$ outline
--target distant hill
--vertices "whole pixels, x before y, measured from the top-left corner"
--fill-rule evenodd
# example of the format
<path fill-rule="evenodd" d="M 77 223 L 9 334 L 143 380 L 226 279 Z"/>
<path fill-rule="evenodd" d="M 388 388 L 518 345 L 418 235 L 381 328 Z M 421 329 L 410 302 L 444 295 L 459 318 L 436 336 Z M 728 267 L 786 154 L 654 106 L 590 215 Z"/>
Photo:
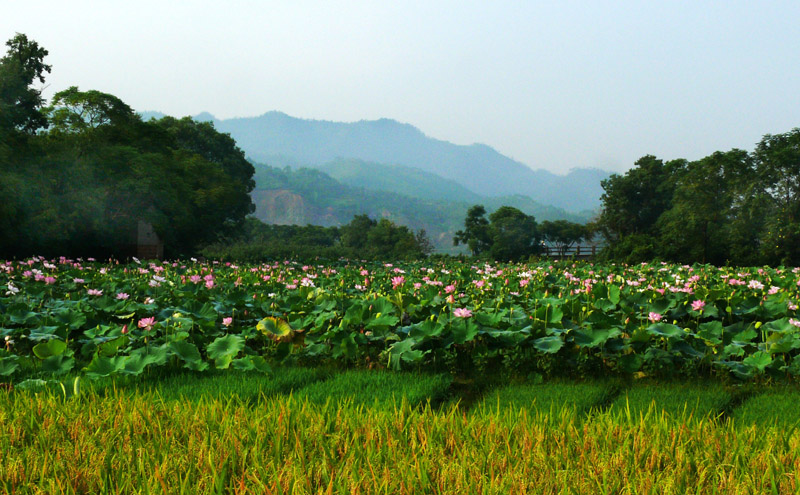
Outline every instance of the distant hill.
<path fill-rule="evenodd" d="M 388 191 L 415 198 L 425 199 L 476 203 L 481 201 L 482 197 L 454 181 L 443 178 L 416 168 L 399 165 L 388 165 L 373 163 L 351 158 L 352 159 L 338 159 L 321 165 L 317 168 L 342 183 L 351 186 L 376 191 Z"/>
<path fill-rule="evenodd" d="M 561 219 L 582 222 L 588 221 L 588 215 L 572 214 L 558 208 L 539 204 L 527 197 L 517 196 L 491 198 L 475 201 L 454 201 L 414 198 L 393 192 L 379 191 L 343 184 L 320 170 L 305 168 L 280 168 L 255 163 L 256 190 L 251 194 L 256 207 L 255 216 L 270 224 L 310 224 L 327 226 L 344 225 L 350 221 L 354 215 L 366 214 L 373 218 L 387 218 L 396 223 L 409 226 L 412 230 L 425 229 L 439 252 L 458 252 L 452 245 L 452 237 L 455 231 L 461 229 L 468 209 L 472 204 L 482 203 L 490 213 L 503 205 L 514 206 L 535 217 L 537 221 Z"/>
<path fill-rule="evenodd" d="M 600 181 L 610 173 L 595 169 L 574 169 L 564 177 L 544 170 L 536 170 L 503 155 L 486 145 L 478 144 L 463 146 L 428 137 L 411 125 L 387 119 L 349 123 L 299 119 L 280 112 L 269 112 L 257 117 L 218 120 L 206 112 L 194 117 L 200 120 L 213 122 L 218 130 L 230 134 L 251 159 L 263 163 L 278 165 L 288 163 L 325 169 L 325 165 L 343 159 L 351 159 L 375 164 L 396 165 L 418 169 L 458 184 L 477 196 L 492 197 L 518 194 L 528 196 L 540 204 L 548 204 L 574 212 L 598 209 L 602 192 Z M 332 166 L 330 171 L 349 183 L 368 186 L 368 180 L 361 172 L 369 169 L 360 166 L 358 174 L 351 163 L 349 171 L 342 165 Z M 163 116 L 157 112 L 143 112 L 144 118 Z"/>

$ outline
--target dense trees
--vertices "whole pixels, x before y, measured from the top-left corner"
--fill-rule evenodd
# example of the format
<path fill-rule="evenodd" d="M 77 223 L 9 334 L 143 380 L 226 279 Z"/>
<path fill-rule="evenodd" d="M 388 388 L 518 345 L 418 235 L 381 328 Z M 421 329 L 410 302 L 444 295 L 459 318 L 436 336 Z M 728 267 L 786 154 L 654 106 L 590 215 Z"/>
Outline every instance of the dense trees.
<path fill-rule="evenodd" d="M 643 157 L 625 175 L 614 175 L 602 183 L 605 192 L 602 197 L 603 209 L 593 226 L 607 241 L 605 257 L 630 262 L 646 261 L 656 258 L 688 263 L 695 262 L 748 265 L 759 264 L 800 264 L 800 128 L 783 134 L 764 136 L 752 153 L 736 149 L 725 152 L 716 152 L 697 161 L 675 160 L 665 163 L 652 156 Z"/>
<path fill-rule="evenodd" d="M 266 224 L 252 217 L 247 219 L 239 236 L 207 246 L 201 253 L 210 258 L 257 262 L 268 260 L 293 259 L 305 260 L 346 258 L 351 259 L 385 260 L 420 259 L 431 253 L 430 242 L 423 230 L 413 233 L 407 227 L 396 225 L 387 219 L 374 220 L 365 215 L 357 215 L 346 225 L 339 227 L 284 225 Z"/>
<path fill-rule="evenodd" d="M 0 258 L 36 254 L 98 256 L 130 254 L 139 221 L 149 222 L 164 241 L 168 255 L 187 253 L 234 230 L 253 209 L 249 194 L 253 187 L 253 168 L 229 136 L 216 132 L 211 125 L 167 118 L 145 123 L 129 106 L 115 96 L 95 90 L 83 91 L 74 86 L 55 94 L 47 108 L 34 82 L 44 83 L 44 73 L 51 69 L 42 61 L 48 52 L 20 34 L 7 43 L 9 51 L 0 61 L 0 192 L 4 200 L 0 206 Z"/>

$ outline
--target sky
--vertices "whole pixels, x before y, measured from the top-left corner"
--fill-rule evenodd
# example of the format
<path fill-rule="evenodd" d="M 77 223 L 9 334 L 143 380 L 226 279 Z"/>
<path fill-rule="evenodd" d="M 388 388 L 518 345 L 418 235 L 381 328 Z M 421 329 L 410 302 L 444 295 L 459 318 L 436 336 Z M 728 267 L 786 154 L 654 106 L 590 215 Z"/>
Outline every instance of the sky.
<path fill-rule="evenodd" d="M 346 122 L 389 118 L 414 125 L 428 136 L 458 144 L 483 143 L 530 166 L 564 174 L 574 167 L 596 167 L 620 173 L 630 168 L 639 157 L 650 154 L 666 159 L 698 159 L 716 151 L 737 148 L 752 150 L 763 135 L 787 132 L 800 125 L 800 1 L 628 1 L 382 0 L 188 1 L 24 1 L 2 0 L 0 36 L 4 42 L 20 31 L 49 51 L 45 97 L 73 85 L 114 94 L 138 111 L 158 111 L 179 117 L 207 111 L 219 118 L 258 116 L 273 109 L 300 118 Z"/>

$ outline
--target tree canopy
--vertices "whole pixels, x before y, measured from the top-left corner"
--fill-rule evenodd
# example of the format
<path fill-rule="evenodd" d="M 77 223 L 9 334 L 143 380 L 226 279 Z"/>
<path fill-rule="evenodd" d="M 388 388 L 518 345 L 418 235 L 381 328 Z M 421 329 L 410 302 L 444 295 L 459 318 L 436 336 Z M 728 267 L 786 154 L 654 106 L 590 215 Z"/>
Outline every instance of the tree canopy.
<path fill-rule="evenodd" d="M 796 265 L 800 264 L 800 127 L 784 134 L 765 135 L 752 153 L 737 149 L 716 153 L 695 161 L 677 160 L 666 162 L 649 155 L 638 160 L 633 168 L 621 175 L 615 174 L 603 182 L 602 210 L 593 228 L 605 238 L 607 245 L 603 253 L 607 258 L 631 262 L 649 261 L 655 258 L 686 263 Z"/>

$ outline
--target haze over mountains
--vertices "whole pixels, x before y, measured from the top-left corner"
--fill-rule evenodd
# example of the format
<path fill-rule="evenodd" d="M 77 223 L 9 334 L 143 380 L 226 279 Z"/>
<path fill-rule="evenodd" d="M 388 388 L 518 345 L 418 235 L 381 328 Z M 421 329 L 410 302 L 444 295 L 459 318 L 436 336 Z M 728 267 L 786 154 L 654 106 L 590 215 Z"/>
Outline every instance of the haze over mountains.
<path fill-rule="evenodd" d="M 230 134 L 256 167 L 256 190 L 253 194 L 257 217 L 269 223 L 339 225 L 349 222 L 353 215 L 365 213 L 373 217 L 385 217 L 414 229 L 425 228 L 439 250 L 448 251 L 453 233 L 462 226 L 466 210 L 473 204 L 484 204 L 489 212 L 503 205 L 514 206 L 536 217 L 537 221 L 559 219 L 586 222 L 600 205 L 602 190 L 599 182 L 610 174 L 598 169 L 574 169 L 564 176 L 541 170 L 534 170 L 482 144 L 458 145 L 428 137 L 413 126 L 388 119 L 343 123 L 295 118 L 280 112 L 269 112 L 257 117 L 220 120 L 205 112 L 195 116 L 195 120 L 212 122 L 217 130 Z M 144 112 L 143 119 L 162 117 L 158 112 Z"/>
<path fill-rule="evenodd" d="M 327 163 L 340 159 L 355 159 L 365 162 L 388 165 L 399 165 L 418 169 L 451 181 L 480 196 L 488 197 L 518 194 L 528 196 L 538 203 L 559 207 L 574 213 L 599 208 L 602 191 L 599 182 L 610 174 L 596 168 L 575 168 L 566 175 L 558 175 L 542 169 L 536 170 L 503 155 L 487 145 L 475 144 L 468 146 L 454 144 L 429 137 L 413 126 L 388 119 L 347 123 L 300 119 L 273 110 L 258 117 L 237 118 L 220 120 L 207 113 L 198 114 L 194 119 L 213 122 L 217 129 L 230 134 L 252 161 L 266 164 L 297 167 L 304 166 L 325 169 Z M 367 169 L 357 175 L 352 167 L 347 176 L 365 182 Z M 154 112 L 146 112 L 145 118 L 162 115 Z"/>
<path fill-rule="evenodd" d="M 602 191 L 599 182 L 610 174 L 596 169 L 574 169 L 564 177 L 544 170 L 534 170 L 524 164 L 502 155 L 487 145 L 475 144 L 469 146 L 457 145 L 426 136 L 416 127 L 389 119 L 345 123 L 295 118 L 274 110 L 257 117 L 218 120 L 208 113 L 199 114 L 195 119 L 212 121 L 218 130 L 229 133 L 250 158 L 257 162 L 271 164 L 278 159 L 289 159 L 302 166 L 321 167 L 327 163 L 340 158 L 351 158 L 373 163 L 411 167 L 448 179 L 481 196 L 525 195 L 540 203 L 559 207 L 572 212 L 597 209 Z"/>

